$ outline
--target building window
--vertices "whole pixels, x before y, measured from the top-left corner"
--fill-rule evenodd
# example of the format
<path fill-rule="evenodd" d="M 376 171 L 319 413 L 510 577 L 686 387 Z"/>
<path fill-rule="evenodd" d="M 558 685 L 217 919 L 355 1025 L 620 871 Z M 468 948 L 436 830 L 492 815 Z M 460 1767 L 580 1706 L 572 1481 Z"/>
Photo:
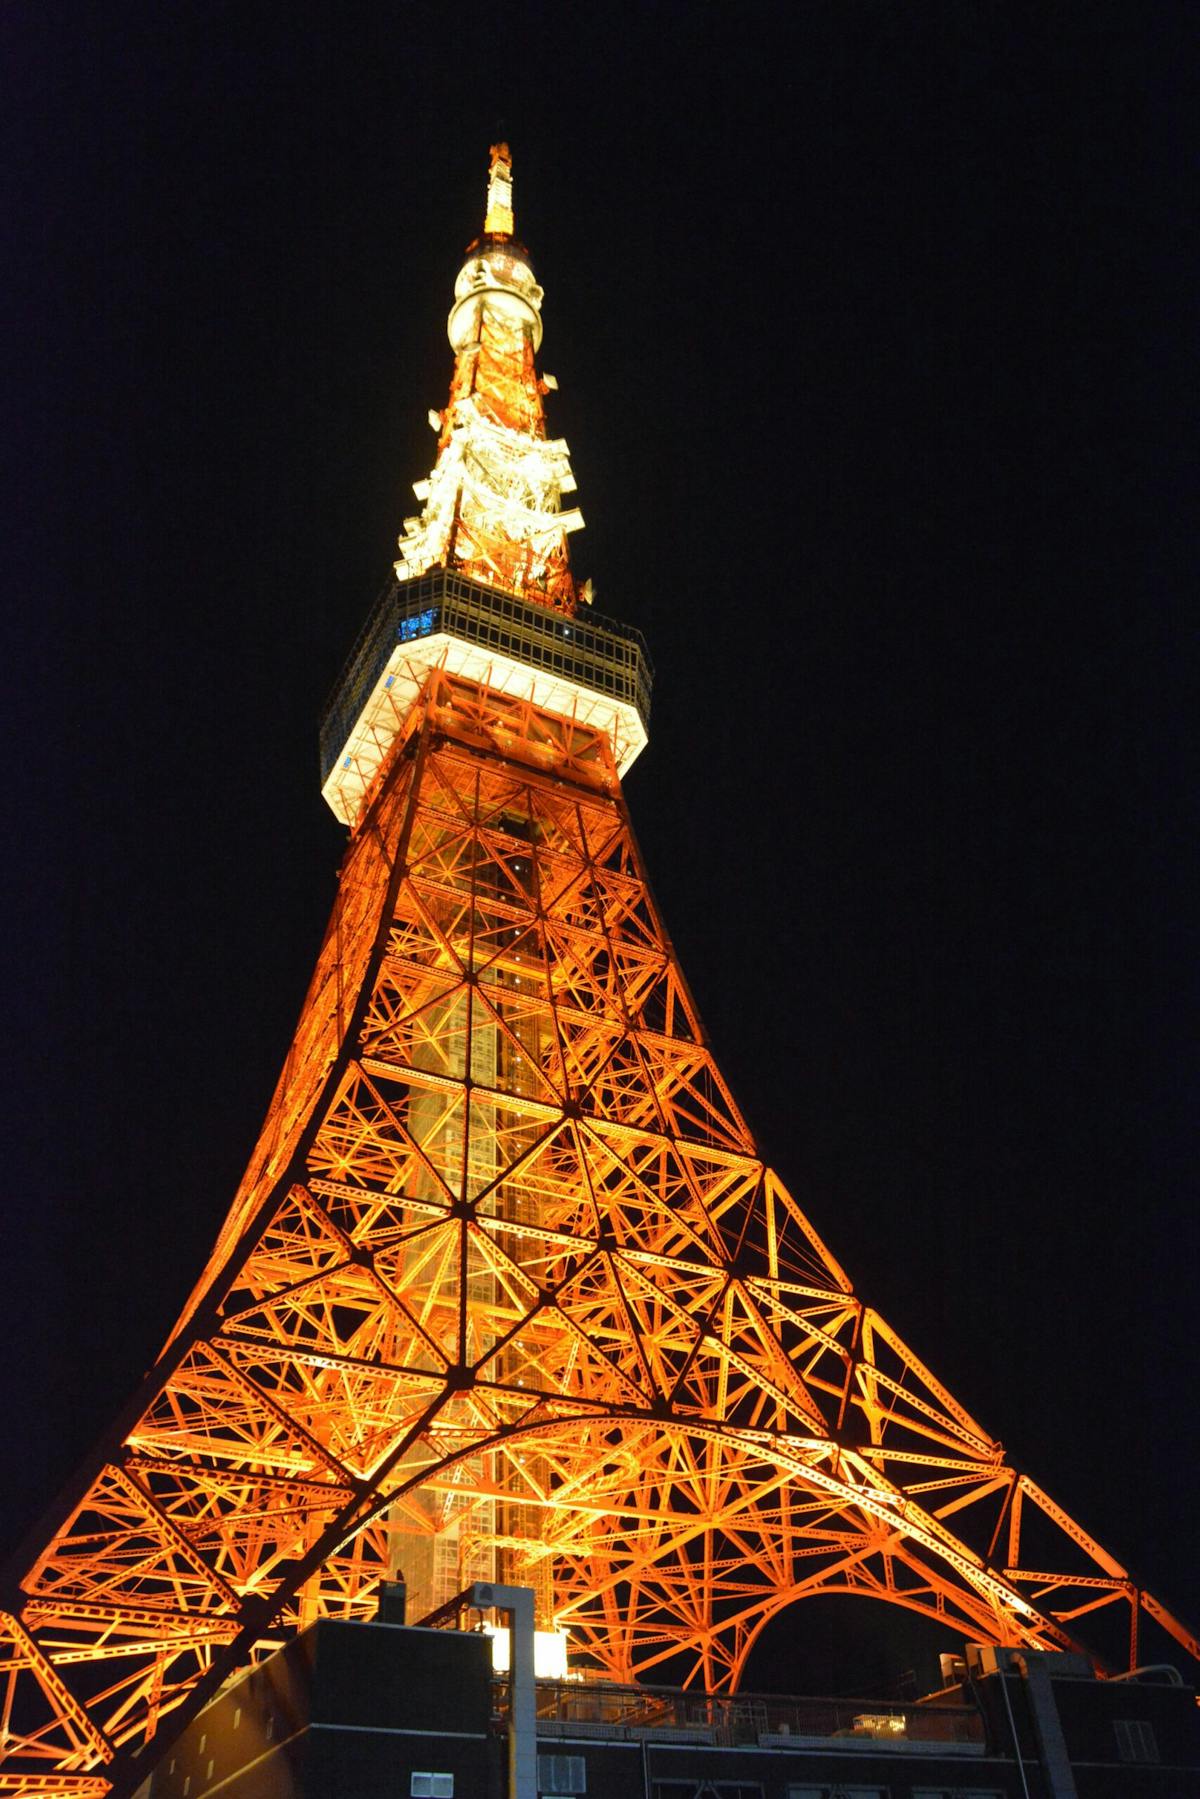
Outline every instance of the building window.
<path fill-rule="evenodd" d="M 1119 1757 L 1123 1762 L 1140 1763 L 1158 1763 L 1160 1759 L 1155 1734 L 1152 1726 L 1144 1720 L 1114 1720 L 1114 1727 Z"/>
<path fill-rule="evenodd" d="M 413 1799 L 454 1799 L 454 1774 L 447 1772 L 411 1772 L 410 1781 L 410 1794 Z"/>
<path fill-rule="evenodd" d="M 667 1779 L 654 1781 L 653 1799 L 763 1799 L 762 1784 L 741 1782 Z M 796 1788 L 797 1792 L 817 1794 L 820 1799 L 830 1791 L 825 1788 Z"/>
<path fill-rule="evenodd" d="M 911 1799 L 1006 1799 L 1002 1790 L 992 1788 L 983 1789 L 975 1787 L 944 1786 L 932 1787 L 921 1786 L 912 1788 Z"/>
<path fill-rule="evenodd" d="M 787 1799 L 889 1799 L 889 1788 L 873 1785 L 849 1785 L 840 1782 L 834 1785 L 792 1784 L 787 1787 Z M 940 1799 L 942 1789 L 932 1790 L 935 1799 Z M 916 1789 L 912 1798 L 916 1799 Z"/>
<path fill-rule="evenodd" d="M 537 1758 L 537 1784 L 539 1795 L 550 1796 L 561 1796 L 565 1799 L 573 1799 L 587 1791 L 587 1774 L 585 1758 L 581 1756 L 560 1754 L 539 1754 Z"/>

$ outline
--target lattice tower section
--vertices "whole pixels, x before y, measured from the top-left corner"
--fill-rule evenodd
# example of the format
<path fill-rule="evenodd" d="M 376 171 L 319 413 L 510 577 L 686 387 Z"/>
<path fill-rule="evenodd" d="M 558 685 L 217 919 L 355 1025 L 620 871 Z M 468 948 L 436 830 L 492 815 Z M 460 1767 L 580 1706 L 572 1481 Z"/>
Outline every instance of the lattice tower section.
<path fill-rule="evenodd" d="M 405 582 L 435 566 L 460 571 L 471 579 L 571 615 L 590 590 L 577 584 L 569 569 L 567 536 L 584 524 L 579 510 L 560 504 L 576 487 L 565 442 L 547 438 L 542 398 L 554 382 L 538 376 L 534 356 L 540 344 L 542 290 L 535 280 L 526 249 L 513 237 L 511 160 L 506 145 L 493 147 L 484 234 L 471 245 L 457 281 L 447 331 L 456 356 L 449 402 L 444 412 L 429 414 L 438 435 L 437 457 L 429 478 L 413 484 L 424 510 L 405 522 L 395 574 Z"/>
<path fill-rule="evenodd" d="M 714 1061 L 647 884 L 604 736 L 435 671 L 350 846 L 335 910 L 287 1069 L 217 1251 L 162 1359 L 38 1551 L 22 1565 L 0 1628 L 4 1792 L 132 1792 L 154 1732 L 186 1719 L 225 1677 L 307 1618 L 371 1615 L 379 1579 L 398 1565 L 431 1590 L 487 1569 L 534 1585 L 583 1662 L 618 1678 L 679 1676 L 715 1690 L 735 1686 L 763 1624 L 799 1596 L 834 1592 L 890 1599 L 990 1642 L 1069 1646 L 1083 1613 L 1122 1614 L 1131 1660 L 1147 1614 L 1195 1656 L 1196 1639 L 1024 1473 L 853 1288 L 780 1178 L 766 1167 Z"/>
<path fill-rule="evenodd" d="M 59 1506 L 11 1565 L 0 1598 L 0 1794 L 132 1795 L 158 1753 L 224 1680 L 312 1618 L 372 1616 L 381 1579 L 402 1570 L 417 1617 L 480 1577 L 535 1587 L 541 1622 L 568 1630 L 580 1668 L 732 1689 L 765 1623 L 797 1598 L 830 1592 L 891 1600 L 985 1642 L 1065 1647 L 1117 1625 L 1112 1662 L 1137 1663 L 1146 1620 L 1199 1660 L 1197 1639 L 1028 1477 L 862 1298 L 757 1146 L 715 1063 L 648 886 L 617 778 L 645 738 L 639 655 L 608 628 L 544 622 L 574 605 L 559 496 L 568 489 L 564 447 L 546 444 L 534 362 L 540 294 L 512 237 L 511 165 L 493 152 L 486 231 L 469 254 L 450 320 L 456 375 L 425 510 L 402 539 L 405 581 L 436 571 L 381 614 L 352 659 L 341 695 L 352 780 L 326 792 L 353 828 L 329 930 L 265 1126 L 214 1252 L 161 1358 Z"/>

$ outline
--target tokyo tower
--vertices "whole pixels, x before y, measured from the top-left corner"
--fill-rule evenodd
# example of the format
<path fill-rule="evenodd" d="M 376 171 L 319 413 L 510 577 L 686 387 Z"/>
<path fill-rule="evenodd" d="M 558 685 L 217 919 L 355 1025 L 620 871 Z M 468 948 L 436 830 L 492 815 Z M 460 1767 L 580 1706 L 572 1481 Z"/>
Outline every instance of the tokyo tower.
<path fill-rule="evenodd" d="M 1094 1628 L 1118 1622 L 1122 1658 L 1135 1665 L 1146 1618 L 1200 1661 L 1200 1641 L 1026 1474 L 856 1289 L 757 1145 L 723 1080 L 649 888 L 620 785 L 646 741 L 652 672 L 638 632 L 595 614 L 569 563 L 568 536 L 581 525 L 567 444 L 548 435 L 539 371 L 542 291 L 514 231 L 511 160 L 504 145 L 492 149 L 484 227 L 458 272 L 448 327 L 455 364 L 431 473 L 417 484 L 394 575 L 359 637 L 322 726 L 323 794 L 350 834 L 335 907 L 269 1113 L 209 1262 L 159 1360 L 0 1591 L 0 1794 L 130 1795 L 165 1745 L 231 1674 L 313 1618 L 374 1616 L 381 1581 L 403 1574 L 418 1623 L 478 1579 L 533 1587 L 541 1624 L 566 1634 L 574 1664 L 621 1680 L 668 1679 L 731 1690 L 765 1624 L 800 1597 L 836 1593 L 893 1601 L 980 1642 L 1085 1649 Z"/>

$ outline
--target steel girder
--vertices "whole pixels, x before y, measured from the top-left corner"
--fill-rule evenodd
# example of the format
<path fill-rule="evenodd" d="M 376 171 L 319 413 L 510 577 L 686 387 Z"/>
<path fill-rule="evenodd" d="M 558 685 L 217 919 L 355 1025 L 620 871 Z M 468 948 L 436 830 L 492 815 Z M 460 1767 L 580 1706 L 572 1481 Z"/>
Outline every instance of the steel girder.
<path fill-rule="evenodd" d="M 399 1566 L 429 1606 L 479 1576 L 531 1584 L 582 1660 L 617 1678 L 673 1674 L 713 1690 L 735 1687 L 758 1631 L 796 1597 L 833 1592 L 892 1600 L 995 1643 L 1074 1646 L 1077 1620 L 1121 1612 L 1133 1661 L 1139 1620 L 1149 1614 L 1194 1658 L 1197 1640 L 1024 1473 L 863 1299 L 778 1176 L 764 1165 L 716 1064 L 648 887 L 604 736 L 436 671 L 353 836 L 314 978 L 265 1126 L 212 1258 L 161 1358 L 10 1584 L 0 1625 L 0 1793 L 129 1794 L 164 1744 L 231 1672 L 312 1617 L 371 1615 L 379 1580 Z"/>

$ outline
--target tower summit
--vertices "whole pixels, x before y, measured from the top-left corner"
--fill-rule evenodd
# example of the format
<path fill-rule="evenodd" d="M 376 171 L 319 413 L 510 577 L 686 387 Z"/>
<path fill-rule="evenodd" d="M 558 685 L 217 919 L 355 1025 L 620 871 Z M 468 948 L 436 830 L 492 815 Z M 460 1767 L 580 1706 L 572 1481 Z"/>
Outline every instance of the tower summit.
<path fill-rule="evenodd" d="M 537 375 L 534 358 L 542 343 L 542 289 L 535 281 L 528 253 L 513 235 L 512 172 L 507 145 L 493 146 L 484 233 L 470 245 L 456 281 L 447 331 L 456 359 L 448 407 L 429 419 L 438 433 L 437 457 L 430 477 L 413 485 L 424 506 L 419 517 L 406 519 L 395 573 L 402 582 L 436 565 L 456 569 L 477 581 L 573 615 L 581 595 L 568 567 L 568 535 L 584 525 L 578 509 L 562 510 L 562 498 L 576 491 L 566 443 L 547 439 L 542 397 L 555 383 Z"/>
<path fill-rule="evenodd" d="M 174 1736 L 232 1673 L 314 1619 L 373 1617 L 382 1583 L 403 1574 L 414 1620 L 440 1613 L 474 1582 L 534 1588 L 539 1616 L 582 1671 L 735 1689 L 762 1628 L 794 1599 L 836 1593 L 886 1599 L 987 1644 L 1088 1650 L 1111 1666 L 1161 1658 L 1142 1630 L 1157 1631 L 1172 1653 L 1200 1658 L 1200 1641 L 1025 1473 L 863 1297 L 758 1147 L 719 1070 L 652 896 L 619 783 L 645 741 L 651 675 L 638 633 L 582 609 L 567 558 L 572 484 L 566 445 L 547 439 L 536 363 L 542 294 L 513 232 L 510 160 L 502 146 L 492 152 L 485 233 L 468 250 L 449 319 L 455 369 L 420 516 L 406 522 L 397 570 L 358 639 L 321 727 L 323 793 L 351 831 L 332 917 L 269 1112 L 206 1269 L 143 1385 L 8 1570 L 0 1598 L 0 1795 L 131 1796 Z"/>
<path fill-rule="evenodd" d="M 652 671 L 639 633 L 590 612 L 590 583 L 578 584 L 569 567 L 568 537 L 584 524 L 578 508 L 561 506 L 576 486 L 565 441 L 547 438 L 543 399 L 557 384 L 537 371 L 543 291 L 535 282 L 529 256 L 513 235 L 512 168 L 507 145 L 492 150 L 484 233 L 469 246 L 455 284 L 447 328 L 455 359 L 448 406 L 428 417 L 438 436 L 434 468 L 413 486 L 423 511 L 405 520 L 394 584 L 386 590 L 367 625 L 328 709 L 321 731 L 323 793 L 337 817 L 353 826 L 375 778 L 424 689 L 429 671 L 438 668 L 605 734 L 619 774 L 624 775 L 646 743 Z"/>

